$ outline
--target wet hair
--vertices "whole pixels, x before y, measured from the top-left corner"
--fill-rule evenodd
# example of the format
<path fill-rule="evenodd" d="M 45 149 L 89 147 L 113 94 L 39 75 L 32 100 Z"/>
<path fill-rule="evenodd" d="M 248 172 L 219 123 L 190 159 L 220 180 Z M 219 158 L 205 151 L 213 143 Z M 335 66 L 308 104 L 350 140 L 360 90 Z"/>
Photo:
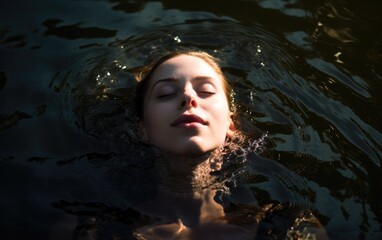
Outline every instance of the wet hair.
<path fill-rule="evenodd" d="M 171 52 L 163 56 L 158 60 L 139 69 L 138 73 L 136 75 L 136 79 L 138 83 L 136 88 L 135 97 L 135 112 L 138 120 L 142 120 L 144 116 L 144 103 L 150 81 L 155 70 L 163 63 L 168 60 L 181 55 L 184 55 L 197 57 L 203 60 L 212 67 L 217 74 L 221 77 L 223 88 L 230 108 L 233 106 L 232 101 L 232 90 L 218 63 L 220 61 L 211 55 L 205 52 L 199 51 L 178 51 L 176 52 Z"/>

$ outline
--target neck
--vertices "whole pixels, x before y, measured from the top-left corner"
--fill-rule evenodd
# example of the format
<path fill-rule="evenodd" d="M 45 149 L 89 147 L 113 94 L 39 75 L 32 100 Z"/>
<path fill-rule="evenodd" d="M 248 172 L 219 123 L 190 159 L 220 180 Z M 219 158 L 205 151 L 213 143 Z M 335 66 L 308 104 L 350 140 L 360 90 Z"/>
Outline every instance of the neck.
<path fill-rule="evenodd" d="M 214 164 L 213 160 L 214 158 L 212 153 L 207 153 L 203 155 L 195 157 L 182 157 L 165 154 L 160 154 L 156 162 L 156 168 L 160 177 L 161 185 L 165 190 L 176 195 L 195 196 L 199 195 L 202 190 L 214 184 L 215 178 L 211 174 L 211 172 L 216 171 L 220 169 L 220 165 Z"/>

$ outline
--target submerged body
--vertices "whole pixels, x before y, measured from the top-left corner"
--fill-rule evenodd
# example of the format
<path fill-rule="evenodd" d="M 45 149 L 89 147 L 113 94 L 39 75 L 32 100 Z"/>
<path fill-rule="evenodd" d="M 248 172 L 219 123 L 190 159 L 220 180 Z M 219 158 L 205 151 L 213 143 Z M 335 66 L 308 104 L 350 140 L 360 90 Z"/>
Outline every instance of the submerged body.
<path fill-rule="evenodd" d="M 201 240 L 214 239 L 253 239 L 257 228 L 249 229 L 241 226 L 230 224 L 226 219 L 223 207 L 214 200 L 214 196 L 216 195 L 216 191 L 206 189 L 190 198 L 175 196 L 170 194 L 166 194 L 157 197 L 138 207 L 142 213 L 150 214 L 159 217 L 164 220 L 152 225 L 136 229 L 136 236 L 142 239 L 197 239 Z"/>
<path fill-rule="evenodd" d="M 125 171 L 120 171 L 110 183 L 110 190 L 118 184 L 119 191 L 105 192 L 103 201 L 109 205 L 89 203 L 68 203 L 64 210 L 68 213 L 56 225 L 52 230 L 51 239 L 84 239 L 88 240 L 119 239 L 181 239 L 185 240 L 226 239 L 328 239 L 325 230 L 304 203 L 303 199 L 299 200 L 288 194 L 283 177 L 290 180 L 292 176 L 285 176 L 288 172 L 284 167 L 271 160 L 259 157 L 255 154 L 250 154 L 245 162 L 235 166 L 223 166 L 217 173 L 211 174 L 207 171 L 198 171 L 198 178 L 204 179 L 204 186 L 196 185 L 186 187 L 181 181 L 183 173 L 165 172 L 158 158 L 155 162 L 155 166 L 149 166 L 137 161 L 129 164 Z M 265 201 L 259 198 L 258 191 L 277 192 L 287 201 L 280 200 Z M 249 178 L 258 183 L 249 185 L 245 184 L 245 178 Z M 286 200 L 294 199 L 295 203 Z M 232 177 L 220 178 L 224 175 Z M 199 173 L 204 172 L 208 175 Z"/>

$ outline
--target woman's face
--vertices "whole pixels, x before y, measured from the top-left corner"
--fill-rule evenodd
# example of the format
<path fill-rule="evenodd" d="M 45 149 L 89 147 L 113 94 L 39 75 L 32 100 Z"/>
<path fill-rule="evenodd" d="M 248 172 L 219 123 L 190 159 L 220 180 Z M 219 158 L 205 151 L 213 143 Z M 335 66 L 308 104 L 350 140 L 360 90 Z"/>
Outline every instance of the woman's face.
<path fill-rule="evenodd" d="M 159 66 L 152 74 L 144 101 L 144 115 L 141 125 L 145 137 L 164 154 L 177 155 L 185 157 L 197 157 L 207 152 L 214 150 L 223 144 L 227 135 L 231 135 L 234 128 L 227 98 L 224 91 L 222 79 L 207 62 L 200 58 L 187 55 L 180 55 L 166 61 Z"/>

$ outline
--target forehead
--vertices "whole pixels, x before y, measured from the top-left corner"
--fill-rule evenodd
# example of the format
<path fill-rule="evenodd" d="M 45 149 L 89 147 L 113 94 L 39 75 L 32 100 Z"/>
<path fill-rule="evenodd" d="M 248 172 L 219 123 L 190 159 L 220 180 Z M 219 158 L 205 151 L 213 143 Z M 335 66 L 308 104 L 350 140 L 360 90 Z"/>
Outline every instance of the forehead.
<path fill-rule="evenodd" d="M 219 79 L 220 78 L 216 71 L 211 65 L 201 58 L 193 56 L 185 55 L 179 55 L 164 62 L 154 71 L 152 77 L 154 81 L 166 78 L 193 78 L 199 76 L 208 76 L 215 79 Z"/>

